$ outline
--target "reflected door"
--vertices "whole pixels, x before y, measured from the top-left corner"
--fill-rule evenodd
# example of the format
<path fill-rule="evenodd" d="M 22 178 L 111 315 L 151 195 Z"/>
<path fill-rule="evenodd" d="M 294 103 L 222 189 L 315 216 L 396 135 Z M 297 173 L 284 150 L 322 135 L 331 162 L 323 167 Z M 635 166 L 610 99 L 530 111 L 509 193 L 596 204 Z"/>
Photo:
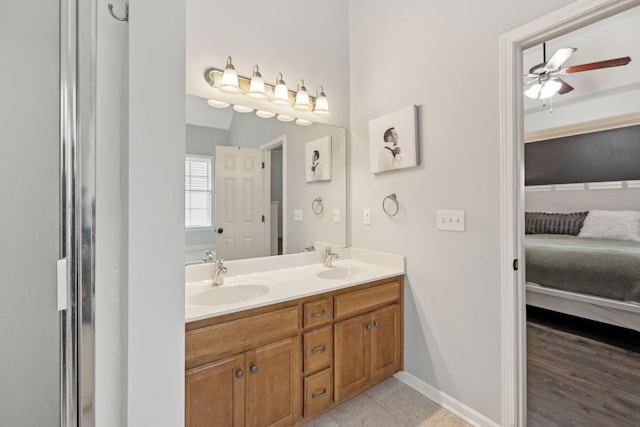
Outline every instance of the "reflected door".
<path fill-rule="evenodd" d="M 263 256 L 263 238 L 264 222 L 263 201 L 264 173 L 262 155 L 262 150 L 255 148 L 216 146 L 215 171 L 216 192 L 215 196 L 216 230 L 216 255 L 227 260 L 250 258 Z"/>

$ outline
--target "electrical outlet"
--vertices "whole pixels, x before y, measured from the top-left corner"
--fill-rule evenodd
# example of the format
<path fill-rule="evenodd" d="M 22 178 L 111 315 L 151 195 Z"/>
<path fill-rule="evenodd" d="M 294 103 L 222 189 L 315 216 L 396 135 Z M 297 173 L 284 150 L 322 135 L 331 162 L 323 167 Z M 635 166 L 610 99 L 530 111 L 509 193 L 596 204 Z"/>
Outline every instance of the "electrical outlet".
<path fill-rule="evenodd" d="M 437 229 L 445 231 L 458 231 L 462 232 L 465 231 L 465 210 L 437 210 Z"/>
<path fill-rule="evenodd" d="M 340 213 L 339 209 L 334 209 L 333 214 L 333 222 L 335 223 L 339 223 L 340 221 Z"/>
<path fill-rule="evenodd" d="M 371 213 L 370 209 L 364 209 L 363 214 L 363 223 L 367 225 L 370 225 L 371 223 Z"/>

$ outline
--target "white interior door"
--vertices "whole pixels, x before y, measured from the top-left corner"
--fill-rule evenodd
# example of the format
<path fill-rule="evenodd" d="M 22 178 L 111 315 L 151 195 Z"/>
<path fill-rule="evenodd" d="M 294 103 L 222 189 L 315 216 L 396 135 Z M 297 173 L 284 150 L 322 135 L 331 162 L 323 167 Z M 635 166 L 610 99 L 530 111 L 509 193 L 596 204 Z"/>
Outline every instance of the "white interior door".
<path fill-rule="evenodd" d="M 263 256 L 264 204 L 263 200 L 264 174 L 262 154 L 262 150 L 255 148 L 216 146 L 215 171 L 216 193 L 215 197 L 216 229 L 216 255 L 227 260 L 250 258 Z"/>

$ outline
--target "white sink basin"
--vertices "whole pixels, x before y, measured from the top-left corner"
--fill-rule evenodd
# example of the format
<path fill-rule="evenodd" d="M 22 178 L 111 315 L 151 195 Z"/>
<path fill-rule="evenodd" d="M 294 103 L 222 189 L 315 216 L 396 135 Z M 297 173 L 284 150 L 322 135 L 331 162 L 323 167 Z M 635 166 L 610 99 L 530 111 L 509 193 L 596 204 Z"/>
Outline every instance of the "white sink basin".
<path fill-rule="evenodd" d="M 316 274 L 319 278 L 339 280 L 340 279 L 348 279 L 370 272 L 370 270 L 366 268 L 357 266 L 334 266 L 320 272 Z"/>
<path fill-rule="evenodd" d="M 219 286 L 209 285 L 202 290 L 186 296 L 186 305 L 191 306 L 214 306 L 242 302 L 254 299 L 265 295 L 270 292 L 270 288 L 263 284 L 247 282 L 245 283 L 224 284 Z"/>

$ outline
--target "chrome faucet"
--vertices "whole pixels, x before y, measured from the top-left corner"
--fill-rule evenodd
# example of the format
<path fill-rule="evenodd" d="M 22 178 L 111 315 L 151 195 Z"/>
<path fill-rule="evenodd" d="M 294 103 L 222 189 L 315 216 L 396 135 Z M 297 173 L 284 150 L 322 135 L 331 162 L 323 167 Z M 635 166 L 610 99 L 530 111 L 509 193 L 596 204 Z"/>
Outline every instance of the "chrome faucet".
<path fill-rule="evenodd" d="M 214 272 L 213 281 L 213 285 L 223 285 L 224 279 L 224 275 L 227 271 L 227 266 L 226 268 L 223 264 L 224 260 L 221 258 L 217 258 L 215 262 L 216 264 Z"/>
<path fill-rule="evenodd" d="M 213 263 L 214 261 L 214 255 L 212 251 L 210 250 L 205 250 L 204 253 L 202 260 L 205 263 Z"/>
<path fill-rule="evenodd" d="M 332 267 L 332 260 L 335 258 L 339 258 L 338 254 L 332 251 L 331 247 L 326 247 L 325 252 L 324 250 L 323 265 L 326 267 Z"/>

